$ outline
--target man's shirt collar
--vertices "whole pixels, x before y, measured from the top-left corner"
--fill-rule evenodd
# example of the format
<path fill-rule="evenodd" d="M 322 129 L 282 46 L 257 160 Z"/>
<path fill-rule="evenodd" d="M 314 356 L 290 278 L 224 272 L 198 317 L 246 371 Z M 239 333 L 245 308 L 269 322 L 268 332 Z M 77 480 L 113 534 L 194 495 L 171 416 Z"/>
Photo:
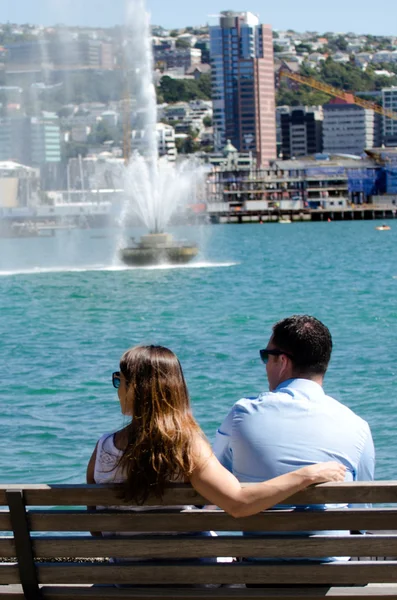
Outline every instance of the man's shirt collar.
<path fill-rule="evenodd" d="M 304 394 L 309 394 L 326 395 L 321 385 L 311 380 L 302 378 L 292 378 L 294 379 L 289 379 L 279 384 L 273 391 L 274 393 L 281 392 L 288 392 L 290 390 L 298 391 Z"/>

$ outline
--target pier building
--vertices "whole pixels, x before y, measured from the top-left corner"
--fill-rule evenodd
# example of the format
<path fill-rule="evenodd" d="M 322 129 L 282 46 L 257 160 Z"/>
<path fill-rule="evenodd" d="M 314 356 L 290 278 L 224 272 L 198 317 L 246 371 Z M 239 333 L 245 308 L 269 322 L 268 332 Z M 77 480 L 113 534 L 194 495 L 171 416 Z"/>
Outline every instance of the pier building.
<path fill-rule="evenodd" d="M 373 210 L 387 211 L 394 217 L 397 209 L 397 151 L 389 152 L 383 149 L 369 150 L 366 158 L 358 159 L 343 157 L 322 155 L 298 160 L 275 161 L 270 168 L 260 168 L 236 163 L 232 166 L 215 166 L 207 179 L 208 213 L 212 221 L 233 220 L 240 222 L 277 220 L 284 215 L 296 220 L 314 219 L 329 212 L 338 213 L 338 218 L 342 218 L 347 211 L 361 211 L 370 210 L 368 214 L 360 213 L 361 218 L 374 218 Z M 380 213 L 380 218 L 385 218 L 386 214 Z"/>
<path fill-rule="evenodd" d="M 40 173 L 38 169 L 23 165 L 13 161 L 0 161 L 0 214 L 4 215 L 14 210 L 37 205 L 39 201 L 40 189 Z"/>

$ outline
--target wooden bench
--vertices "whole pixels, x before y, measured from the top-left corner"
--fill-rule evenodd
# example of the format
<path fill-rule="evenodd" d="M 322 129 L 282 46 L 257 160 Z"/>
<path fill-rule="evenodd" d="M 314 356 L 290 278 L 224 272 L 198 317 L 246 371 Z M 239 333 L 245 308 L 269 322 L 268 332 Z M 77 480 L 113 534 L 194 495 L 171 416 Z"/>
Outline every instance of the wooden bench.
<path fill-rule="evenodd" d="M 268 511 L 252 517 L 236 519 L 218 510 L 203 511 L 198 509 L 171 512 L 168 508 L 151 512 L 86 510 L 86 506 L 109 506 L 122 504 L 111 487 L 82 485 L 0 485 L 0 531 L 4 532 L 0 540 L 0 600 L 67 600 L 108 599 L 124 598 L 152 600 L 168 598 L 240 600 L 254 598 L 301 600 L 305 598 L 378 599 L 397 596 L 397 559 L 299 563 L 259 561 L 226 563 L 200 562 L 200 558 L 230 556 L 270 559 L 339 556 L 372 557 L 397 557 L 397 506 L 321 511 Z M 300 504 L 349 502 L 397 504 L 397 481 L 347 484 L 324 484 L 295 495 L 289 502 Z M 371 530 L 371 535 L 296 537 L 246 537 L 230 534 L 235 531 L 293 532 L 308 530 Z M 189 485 L 172 485 L 162 501 L 165 506 L 202 505 L 206 502 Z M 126 537 L 92 537 L 87 531 L 125 532 Z M 210 530 L 227 533 L 218 537 L 206 537 L 191 533 Z M 243 584 L 264 584 L 265 588 L 245 588 Z M 201 584 L 223 584 L 223 587 L 204 588 Z M 109 557 L 129 559 L 118 563 L 109 561 Z M 157 533 L 170 531 L 184 533 L 180 536 Z M 159 504 L 158 499 L 151 499 L 147 504 Z M 124 584 L 132 587 L 118 587 L 113 584 Z M 141 532 L 133 537 L 130 532 Z"/>

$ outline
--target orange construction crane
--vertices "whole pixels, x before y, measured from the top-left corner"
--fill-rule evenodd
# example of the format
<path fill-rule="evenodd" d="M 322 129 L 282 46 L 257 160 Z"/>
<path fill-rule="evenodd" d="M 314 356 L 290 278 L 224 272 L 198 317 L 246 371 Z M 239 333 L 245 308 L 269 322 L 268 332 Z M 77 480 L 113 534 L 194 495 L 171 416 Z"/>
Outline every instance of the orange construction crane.
<path fill-rule="evenodd" d="M 292 80 L 306 85 L 330 95 L 336 97 L 340 98 L 351 104 L 355 104 L 364 108 L 369 109 L 385 117 L 392 119 L 397 120 L 397 112 L 385 109 L 377 104 L 368 101 L 360 98 L 350 93 L 321 82 L 312 77 L 308 77 L 289 71 L 285 69 L 281 69 L 279 75 L 281 77 L 286 77 Z"/>

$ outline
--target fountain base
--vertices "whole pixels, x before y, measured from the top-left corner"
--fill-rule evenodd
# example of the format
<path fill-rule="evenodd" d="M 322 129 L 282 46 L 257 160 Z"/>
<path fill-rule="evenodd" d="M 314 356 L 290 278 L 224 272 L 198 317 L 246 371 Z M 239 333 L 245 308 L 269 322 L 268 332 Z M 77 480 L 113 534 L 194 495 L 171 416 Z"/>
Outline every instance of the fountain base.
<path fill-rule="evenodd" d="M 164 263 L 173 264 L 185 264 L 191 261 L 198 253 L 198 248 L 196 245 L 174 240 L 173 235 L 166 233 L 151 233 L 141 237 L 140 241 L 135 243 L 131 246 L 120 249 L 120 257 L 123 262 L 130 266 L 146 266 Z"/>

